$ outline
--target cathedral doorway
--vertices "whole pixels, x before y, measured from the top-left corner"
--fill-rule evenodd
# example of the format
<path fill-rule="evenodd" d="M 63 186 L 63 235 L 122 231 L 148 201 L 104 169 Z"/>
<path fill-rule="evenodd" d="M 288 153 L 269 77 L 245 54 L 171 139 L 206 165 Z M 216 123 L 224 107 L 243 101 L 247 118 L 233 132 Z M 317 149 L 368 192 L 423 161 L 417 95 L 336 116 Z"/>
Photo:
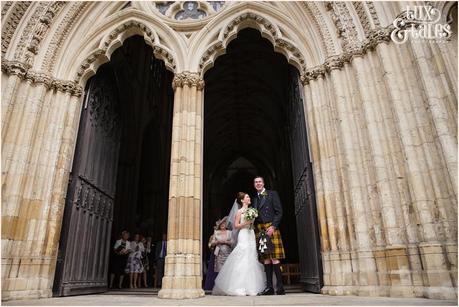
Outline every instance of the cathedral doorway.
<path fill-rule="evenodd" d="M 101 66 L 93 77 L 87 82 L 76 147 L 66 200 L 53 290 L 54 296 L 63 296 L 101 292 L 106 291 L 109 271 L 109 254 L 114 241 L 119 238 L 120 232 L 125 229 L 134 234 L 150 235 L 158 241 L 167 228 L 170 152 L 172 127 L 173 92 L 171 86 L 173 74 L 166 70 L 163 62 L 154 58 L 152 48 L 145 43 L 143 37 L 134 36 L 125 40 L 122 46 L 113 53 L 109 62 Z"/>
<path fill-rule="evenodd" d="M 278 190 L 283 206 L 283 218 L 280 228 L 286 254 L 284 263 L 297 264 L 301 273 L 299 280 L 307 291 L 319 293 L 323 283 L 318 224 L 315 201 L 311 162 L 308 146 L 301 84 L 297 69 L 290 65 L 282 54 L 275 53 L 270 42 L 262 37 L 257 30 L 247 28 L 239 32 L 237 37 L 227 47 L 226 54 L 218 57 L 213 68 L 205 73 L 204 122 L 203 234 L 203 262 L 208 261 L 210 252 L 207 247 L 207 241 L 212 232 L 215 221 L 229 213 L 238 191 L 254 193 L 253 178 L 257 175 L 264 176 L 266 189 Z"/>

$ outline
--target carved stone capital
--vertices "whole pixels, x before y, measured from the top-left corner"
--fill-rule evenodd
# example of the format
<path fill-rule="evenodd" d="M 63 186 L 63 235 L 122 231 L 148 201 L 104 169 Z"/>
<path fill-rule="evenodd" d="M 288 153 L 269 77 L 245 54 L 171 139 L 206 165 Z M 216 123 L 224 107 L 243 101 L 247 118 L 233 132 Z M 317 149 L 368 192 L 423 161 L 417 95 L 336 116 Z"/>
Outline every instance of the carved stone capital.
<path fill-rule="evenodd" d="M 2 60 L 1 65 L 1 67 L 2 71 L 9 75 L 15 75 L 23 79 L 28 71 L 29 67 L 28 65 L 19 61 L 12 61 Z"/>
<path fill-rule="evenodd" d="M 73 81 L 63 80 L 54 79 L 52 84 L 53 88 L 59 91 L 69 93 L 73 96 L 80 97 L 83 91 L 82 87 L 80 85 Z"/>
<path fill-rule="evenodd" d="M 326 74 L 327 70 L 325 65 L 323 64 L 306 70 L 300 77 L 301 82 L 302 80 L 303 85 L 307 85 L 311 81 L 322 77 Z"/>
<path fill-rule="evenodd" d="M 341 69 L 347 63 L 351 63 L 354 58 L 358 57 L 362 57 L 370 50 L 372 50 L 381 43 L 386 43 L 391 41 L 390 36 L 394 26 L 390 26 L 386 27 L 380 27 L 370 30 L 367 38 L 358 44 L 352 45 L 347 45 L 343 53 L 328 57 L 324 63 L 313 68 L 305 69 L 304 75 L 300 77 L 304 85 L 308 84 L 312 80 L 321 77 L 335 69 Z"/>
<path fill-rule="evenodd" d="M 329 57 L 325 62 L 324 64 L 327 71 L 331 71 L 337 69 L 341 69 L 347 61 L 347 59 L 349 56 L 349 54 L 343 53 L 343 54 L 336 56 Z"/>
<path fill-rule="evenodd" d="M 389 26 L 390 27 L 382 28 L 377 28 L 370 31 L 367 39 L 365 49 L 370 49 L 370 50 L 374 49 L 377 45 L 383 42 L 390 42 L 391 40 L 390 35 L 392 31 L 393 27 Z"/>
<path fill-rule="evenodd" d="M 66 80 L 61 80 L 57 79 L 50 75 L 42 72 L 38 72 L 30 70 L 30 66 L 25 63 L 18 61 L 13 61 L 3 60 L 1 64 L 2 71 L 9 75 L 17 75 L 22 79 L 33 84 L 42 84 L 49 89 L 53 89 L 68 93 L 73 96 L 79 97 L 83 94 L 83 89 L 81 85 L 74 81 Z"/>
<path fill-rule="evenodd" d="M 51 76 L 44 73 L 38 72 L 28 71 L 25 77 L 25 79 L 32 83 L 33 84 L 42 84 L 49 89 L 50 88 L 51 88 L 53 82 L 53 78 Z"/>
<path fill-rule="evenodd" d="M 198 90 L 202 90 L 204 87 L 204 81 L 200 76 L 198 73 L 186 72 L 180 72 L 182 73 L 177 73 L 174 77 L 172 82 L 172 86 L 174 90 L 178 87 L 182 87 L 186 86 L 191 87 L 195 86 Z"/>

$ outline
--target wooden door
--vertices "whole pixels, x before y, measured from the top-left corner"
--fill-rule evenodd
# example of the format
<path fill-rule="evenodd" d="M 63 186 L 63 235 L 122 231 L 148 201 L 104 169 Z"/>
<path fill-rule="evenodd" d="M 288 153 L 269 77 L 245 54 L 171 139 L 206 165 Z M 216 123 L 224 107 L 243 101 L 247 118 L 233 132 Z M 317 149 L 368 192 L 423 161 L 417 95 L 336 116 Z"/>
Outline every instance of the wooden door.
<path fill-rule="evenodd" d="M 112 224 L 121 130 L 118 97 L 115 78 L 112 70 L 108 67 L 101 67 L 96 75 L 88 82 L 81 116 L 75 153 L 66 199 L 53 291 L 54 295 L 59 296 L 93 293 L 106 291 L 107 285 L 108 264 L 110 248 L 110 236 Z"/>
<path fill-rule="evenodd" d="M 297 225 L 299 258 L 299 263 L 301 275 L 300 280 L 305 286 L 305 290 L 310 292 L 319 293 L 323 283 L 319 231 L 314 189 L 314 181 L 308 146 L 305 116 L 303 104 L 302 89 L 300 89 L 299 75 L 296 69 L 290 67 L 289 78 L 289 85 L 288 120 L 289 124 L 288 126 L 291 151 L 295 209 L 295 213 Z"/>

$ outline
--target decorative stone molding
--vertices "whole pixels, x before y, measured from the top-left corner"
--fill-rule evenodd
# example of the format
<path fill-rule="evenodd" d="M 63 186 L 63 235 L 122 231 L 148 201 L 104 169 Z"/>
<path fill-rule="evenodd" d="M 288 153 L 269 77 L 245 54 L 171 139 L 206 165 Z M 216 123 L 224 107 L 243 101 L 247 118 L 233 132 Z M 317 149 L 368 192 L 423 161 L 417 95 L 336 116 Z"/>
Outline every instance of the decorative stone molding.
<path fill-rule="evenodd" d="M 271 36 L 276 37 L 278 34 L 276 28 L 273 24 L 263 17 L 260 16 L 254 13 L 243 13 L 234 19 L 224 28 L 223 33 L 223 38 L 227 38 L 234 28 L 246 20 L 252 20 L 261 25 L 270 33 L 271 33 Z"/>
<path fill-rule="evenodd" d="M 29 70 L 30 66 L 26 63 L 18 61 L 12 61 L 2 60 L 1 67 L 2 71 L 9 75 L 15 75 L 22 79 L 27 81 L 33 84 L 42 84 L 49 89 L 56 90 L 63 92 L 67 92 L 73 96 L 80 97 L 83 92 L 82 86 L 77 83 L 73 81 L 66 80 L 62 80 L 52 77 L 52 76 L 42 72 L 37 72 Z"/>
<path fill-rule="evenodd" d="M 373 23 L 375 27 L 380 27 L 381 25 L 375 8 L 374 3 L 375 2 L 370 1 L 366 1 L 366 6 L 371 17 L 370 18 Z"/>
<path fill-rule="evenodd" d="M 365 55 L 370 50 L 374 50 L 377 45 L 384 42 L 391 42 L 390 36 L 394 27 L 391 25 L 383 29 L 382 27 L 370 30 L 367 38 L 352 49 L 348 48 L 346 51 L 338 55 L 331 56 L 322 64 L 312 68 L 306 69 L 300 78 L 305 86 L 307 84 L 312 80 L 322 77 L 327 73 L 335 69 L 341 69 L 346 63 L 350 63 L 353 58 Z"/>
<path fill-rule="evenodd" d="M 32 64 L 34 56 L 38 53 L 39 46 L 51 25 L 55 17 L 66 4 L 66 2 L 62 2 L 41 2 L 40 3 L 35 13 L 29 22 L 22 36 L 18 47 L 15 54 L 15 59 L 22 61 L 28 64 Z"/>
<path fill-rule="evenodd" d="M 79 19 L 81 15 L 85 12 L 86 8 L 90 6 L 91 2 L 75 2 L 70 9 L 66 14 L 64 18 L 60 23 L 58 28 L 61 30 L 55 32 L 47 48 L 44 60 L 41 66 L 41 70 L 53 73 L 54 63 L 59 51 L 61 48 L 63 43 L 67 38 L 70 31 L 73 27 L 75 21 Z"/>
<path fill-rule="evenodd" d="M 3 56 L 5 56 L 7 50 L 10 44 L 12 38 L 16 30 L 21 19 L 24 15 L 27 10 L 30 6 L 32 2 L 28 1 L 21 2 L 23 1 L 16 2 L 10 1 L 6 3 L 2 9 L 2 20 L 8 11 L 11 11 L 4 22 L 4 26 L 2 28 L 2 47 L 1 51 Z"/>
<path fill-rule="evenodd" d="M 53 78 L 52 86 L 53 88 L 62 92 L 66 92 L 71 94 L 73 96 L 79 97 L 82 95 L 83 91 L 83 87 L 77 83 L 73 81 L 54 79 Z"/>
<path fill-rule="evenodd" d="M 358 16 L 363 29 L 365 34 L 366 34 L 370 31 L 372 27 L 371 26 L 370 20 L 365 9 L 365 2 L 359 1 L 352 1 L 353 5 L 356 12 Z"/>
<path fill-rule="evenodd" d="M 317 3 L 305 1 L 306 2 L 302 2 L 307 12 L 308 12 L 320 33 L 321 38 L 323 39 L 322 43 L 325 48 L 326 52 L 326 56 L 338 53 L 333 43 L 333 40 L 328 27 L 324 19 L 318 17 L 322 15 L 317 5 Z"/>
<path fill-rule="evenodd" d="M 338 32 L 338 37 L 342 39 L 342 46 L 343 50 L 352 48 L 358 44 L 358 36 L 355 24 L 349 11 L 347 7 L 347 3 L 338 1 L 336 2 L 326 2 L 326 9 L 331 12 L 331 17 L 335 25 Z"/>
<path fill-rule="evenodd" d="M 365 36 L 369 36 L 368 35 L 372 29 L 380 27 L 380 22 L 373 2 L 369 1 L 364 2 L 362 1 L 352 1 L 353 5 L 361 24 L 365 34 Z"/>
<path fill-rule="evenodd" d="M 176 67 L 176 62 L 170 51 L 164 46 L 160 45 L 160 40 L 156 33 L 149 27 L 143 23 L 135 20 L 130 20 L 115 28 L 108 36 L 105 41 L 100 45 L 104 46 L 95 50 L 88 56 L 80 66 L 75 77 L 75 82 L 79 82 L 84 75 L 90 70 L 96 71 L 98 67 L 95 67 L 97 60 L 104 57 L 109 58 L 110 53 L 114 51 L 110 48 L 116 40 L 123 41 L 127 37 L 121 38 L 126 31 L 133 28 L 137 29 L 144 34 L 144 38 L 148 44 L 152 46 L 154 55 L 160 59 L 164 60 L 166 66 L 172 71 L 174 71 Z"/>
<path fill-rule="evenodd" d="M 237 32 L 240 25 L 247 21 L 256 23 L 260 28 L 260 32 L 268 36 L 270 41 L 274 45 L 274 49 L 279 51 L 285 55 L 288 60 L 294 62 L 299 70 L 303 70 L 305 63 L 304 57 L 297 46 L 288 39 L 282 36 L 278 28 L 267 19 L 257 14 L 250 12 L 246 12 L 236 17 L 223 28 L 221 30 L 216 40 L 209 44 L 209 46 L 203 54 L 199 63 L 199 68 L 204 72 L 213 65 L 214 61 L 218 55 L 224 53 L 224 50 L 231 40 L 237 36 Z"/>
<path fill-rule="evenodd" d="M 24 53 L 25 53 L 26 47 L 29 42 L 31 35 L 32 37 L 33 30 L 38 22 L 38 20 L 43 14 L 48 4 L 47 2 L 38 2 L 38 4 L 31 5 L 31 10 L 35 10 L 34 11 L 22 33 L 18 45 L 15 50 L 14 57 L 15 60 L 22 61 Z"/>
<path fill-rule="evenodd" d="M 17 61 L 10 61 L 2 60 L 1 65 L 1 67 L 2 71 L 9 75 L 15 75 L 21 78 L 22 79 L 24 79 L 27 72 L 29 68 L 29 66 L 21 62 Z"/>
<path fill-rule="evenodd" d="M 11 1 L 5 1 L 2 7 L 1 14 L 2 19 L 3 19 L 6 13 L 13 4 L 15 2 Z"/>
<path fill-rule="evenodd" d="M 202 90 L 204 87 L 204 80 L 201 78 L 199 73 L 188 72 L 186 71 L 187 72 L 182 72 L 175 75 L 172 82 L 172 86 L 174 90 L 178 87 L 182 87 L 186 85 L 190 87 L 195 86 L 196 86 L 198 90 Z"/>
<path fill-rule="evenodd" d="M 52 88 L 53 84 L 54 81 L 52 77 L 44 73 L 37 72 L 33 72 L 29 70 L 25 76 L 25 80 L 33 84 L 42 84 L 48 89 Z"/>
<path fill-rule="evenodd" d="M 49 6 L 46 11 L 42 17 L 40 17 L 39 22 L 36 26 L 33 32 L 29 46 L 28 45 L 27 50 L 36 55 L 38 51 L 38 47 L 41 41 L 45 35 L 57 13 L 60 11 L 65 4 L 65 2 L 55 2 Z"/>

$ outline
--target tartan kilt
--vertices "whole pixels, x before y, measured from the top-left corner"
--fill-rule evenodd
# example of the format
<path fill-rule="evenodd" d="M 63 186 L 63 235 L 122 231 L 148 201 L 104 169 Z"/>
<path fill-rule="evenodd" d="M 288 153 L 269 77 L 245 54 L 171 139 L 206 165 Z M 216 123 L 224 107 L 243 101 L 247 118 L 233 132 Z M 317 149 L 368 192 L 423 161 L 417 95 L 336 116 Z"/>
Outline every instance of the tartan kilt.
<path fill-rule="evenodd" d="M 261 259 L 263 260 L 268 259 L 285 259 L 285 254 L 281 236 L 279 229 L 276 228 L 273 233 L 271 237 L 272 242 L 274 246 L 274 252 L 270 254 L 262 255 L 259 254 Z M 259 235 L 261 231 L 266 231 L 272 223 L 270 222 L 268 223 L 261 223 L 256 225 L 256 230 L 257 246 L 258 248 L 258 245 Z"/>

